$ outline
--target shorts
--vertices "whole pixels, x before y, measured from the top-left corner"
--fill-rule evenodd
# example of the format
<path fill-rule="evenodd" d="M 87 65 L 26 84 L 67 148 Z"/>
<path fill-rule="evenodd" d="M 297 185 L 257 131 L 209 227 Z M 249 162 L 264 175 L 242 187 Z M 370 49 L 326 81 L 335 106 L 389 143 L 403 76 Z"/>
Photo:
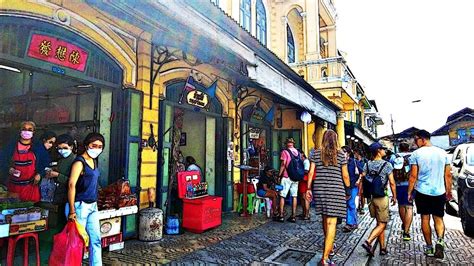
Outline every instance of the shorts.
<path fill-rule="evenodd" d="M 260 197 L 265 197 L 266 193 L 267 192 L 263 189 L 258 189 L 257 191 L 257 195 Z"/>
<path fill-rule="evenodd" d="M 372 199 L 369 203 L 369 211 L 372 218 L 376 218 L 377 221 L 380 222 L 388 223 L 389 219 L 389 201 L 388 197 L 381 197 L 379 198 L 372 198 Z"/>
<path fill-rule="evenodd" d="M 397 197 L 397 201 L 399 206 L 413 206 L 413 202 L 409 202 L 408 199 L 408 185 L 397 185 L 396 188 Z M 415 192 L 413 192 L 412 195 L 415 195 Z"/>
<path fill-rule="evenodd" d="M 306 193 L 308 189 L 307 186 L 308 183 L 307 180 L 301 180 L 303 181 L 299 181 L 298 186 L 298 193 Z"/>
<path fill-rule="evenodd" d="M 280 196 L 284 197 L 285 199 L 288 194 L 289 191 L 291 197 L 297 197 L 298 189 L 298 181 L 293 181 L 289 178 L 287 177 L 283 177 L 281 181 L 281 186 L 282 184 L 283 188 L 280 192 Z"/>
<path fill-rule="evenodd" d="M 437 196 L 432 196 L 421 193 L 417 191 L 416 192 L 415 202 L 417 210 L 417 213 L 423 215 L 433 215 L 439 217 L 443 217 L 444 215 L 444 209 L 446 201 L 446 195 L 444 194 Z"/>

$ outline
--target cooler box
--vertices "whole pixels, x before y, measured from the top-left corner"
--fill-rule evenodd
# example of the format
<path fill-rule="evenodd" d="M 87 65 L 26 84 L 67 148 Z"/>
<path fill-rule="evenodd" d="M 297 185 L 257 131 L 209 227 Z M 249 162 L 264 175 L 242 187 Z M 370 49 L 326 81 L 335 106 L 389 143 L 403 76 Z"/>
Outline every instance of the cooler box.
<path fill-rule="evenodd" d="M 182 227 L 193 233 L 201 233 L 208 229 L 212 228 L 217 227 L 222 224 L 222 197 L 212 196 L 207 196 L 202 198 L 194 199 L 183 199 L 183 222 Z"/>
<path fill-rule="evenodd" d="M 198 184 L 201 182 L 201 178 L 200 171 L 184 171 L 182 172 L 178 172 L 177 176 L 178 184 L 178 194 L 179 198 L 185 198 L 187 186 L 188 182 L 191 182 L 193 185 Z"/>

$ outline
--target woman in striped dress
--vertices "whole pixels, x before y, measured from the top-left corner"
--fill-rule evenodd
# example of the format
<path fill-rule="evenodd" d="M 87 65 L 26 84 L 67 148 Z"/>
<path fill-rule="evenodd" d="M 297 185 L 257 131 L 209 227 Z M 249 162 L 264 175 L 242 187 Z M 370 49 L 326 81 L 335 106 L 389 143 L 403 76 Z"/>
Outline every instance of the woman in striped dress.
<path fill-rule="evenodd" d="M 333 265 L 329 257 L 333 247 L 335 238 L 337 218 L 345 218 L 346 214 L 346 188 L 350 186 L 349 176 L 347 168 L 347 163 L 343 151 L 339 149 L 339 145 L 337 139 L 337 133 L 332 130 L 327 130 L 323 136 L 321 148 L 312 151 L 309 158 L 311 162 L 308 178 L 308 185 L 307 198 L 315 200 L 316 213 L 322 215 L 323 230 L 325 235 L 324 244 L 324 250 L 321 265 Z M 312 179 L 315 169 L 317 174 L 313 184 Z"/>

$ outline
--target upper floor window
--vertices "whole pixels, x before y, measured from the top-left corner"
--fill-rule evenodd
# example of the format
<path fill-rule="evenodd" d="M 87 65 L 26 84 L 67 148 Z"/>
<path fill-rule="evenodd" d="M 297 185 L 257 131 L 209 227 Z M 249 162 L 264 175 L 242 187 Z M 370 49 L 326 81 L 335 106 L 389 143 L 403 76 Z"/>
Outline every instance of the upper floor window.
<path fill-rule="evenodd" d="M 264 45 L 266 45 L 266 37 L 267 29 L 266 12 L 265 7 L 262 1 L 263 0 L 257 0 L 256 7 L 256 36 L 259 41 Z"/>
<path fill-rule="evenodd" d="M 320 37 L 320 54 L 322 58 L 326 58 L 326 40 L 322 37 Z"/>
<path fill-rule="evenodd" d="M 462 141 L 464 141 L 466 138 L 466 129 L 462 128 L 459 128 L 457 131 L 458 135 L 458 138 Z"/>
<path fill-rule="evenodd" d="M 251 0 L 241 0 L 240 3 L 240 25 L 248 31 L 250 31 L 251 19 Z"/>
<path fill-rule="evenodd" d="M 288 63 L 294 63 L 295 61 L 295 45 L 293 35 L 291 29 L 289 25 L 287 25 L 287 47 L 288 59 Z"/>
<path fill-rule="evenodd" d="M 210 0 L 214 5 L 219 6 L 219 0 Z"/>

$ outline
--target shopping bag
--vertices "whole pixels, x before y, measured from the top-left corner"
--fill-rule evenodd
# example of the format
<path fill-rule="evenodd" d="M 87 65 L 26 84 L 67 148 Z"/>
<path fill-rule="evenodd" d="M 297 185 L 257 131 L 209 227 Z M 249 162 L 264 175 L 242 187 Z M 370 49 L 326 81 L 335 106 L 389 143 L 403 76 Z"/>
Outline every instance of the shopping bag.
<path fill-rule="evenodd" d="M 40 183 L 39 188 L 40 186 L 41 200 L 43 202 L 47 202 L 51 203 L 53 201 L 55 193 L 57 187 L 55 182 L 54 179 L 50 178 L 43 178 Z"/>
<path fill-rule="evenodd" d="M 77 220 L 75 221 L 78 232 L 83 240 L 86 248 L 87 247 L 89 246 L 89 237 L 84 226 L 77 222 Z"/>
<path fill-rule="evenodd" d="M 79 266 L 82 264 L 83 254 L 85 243 L 78 229 L 76 221 L 69 220 L 66 225 L 64 229 L 59 233 L 54 236 L 53 241 L 53 246 L 51 254 L 49 260 L 49 265 L 56 266 Z"/>

